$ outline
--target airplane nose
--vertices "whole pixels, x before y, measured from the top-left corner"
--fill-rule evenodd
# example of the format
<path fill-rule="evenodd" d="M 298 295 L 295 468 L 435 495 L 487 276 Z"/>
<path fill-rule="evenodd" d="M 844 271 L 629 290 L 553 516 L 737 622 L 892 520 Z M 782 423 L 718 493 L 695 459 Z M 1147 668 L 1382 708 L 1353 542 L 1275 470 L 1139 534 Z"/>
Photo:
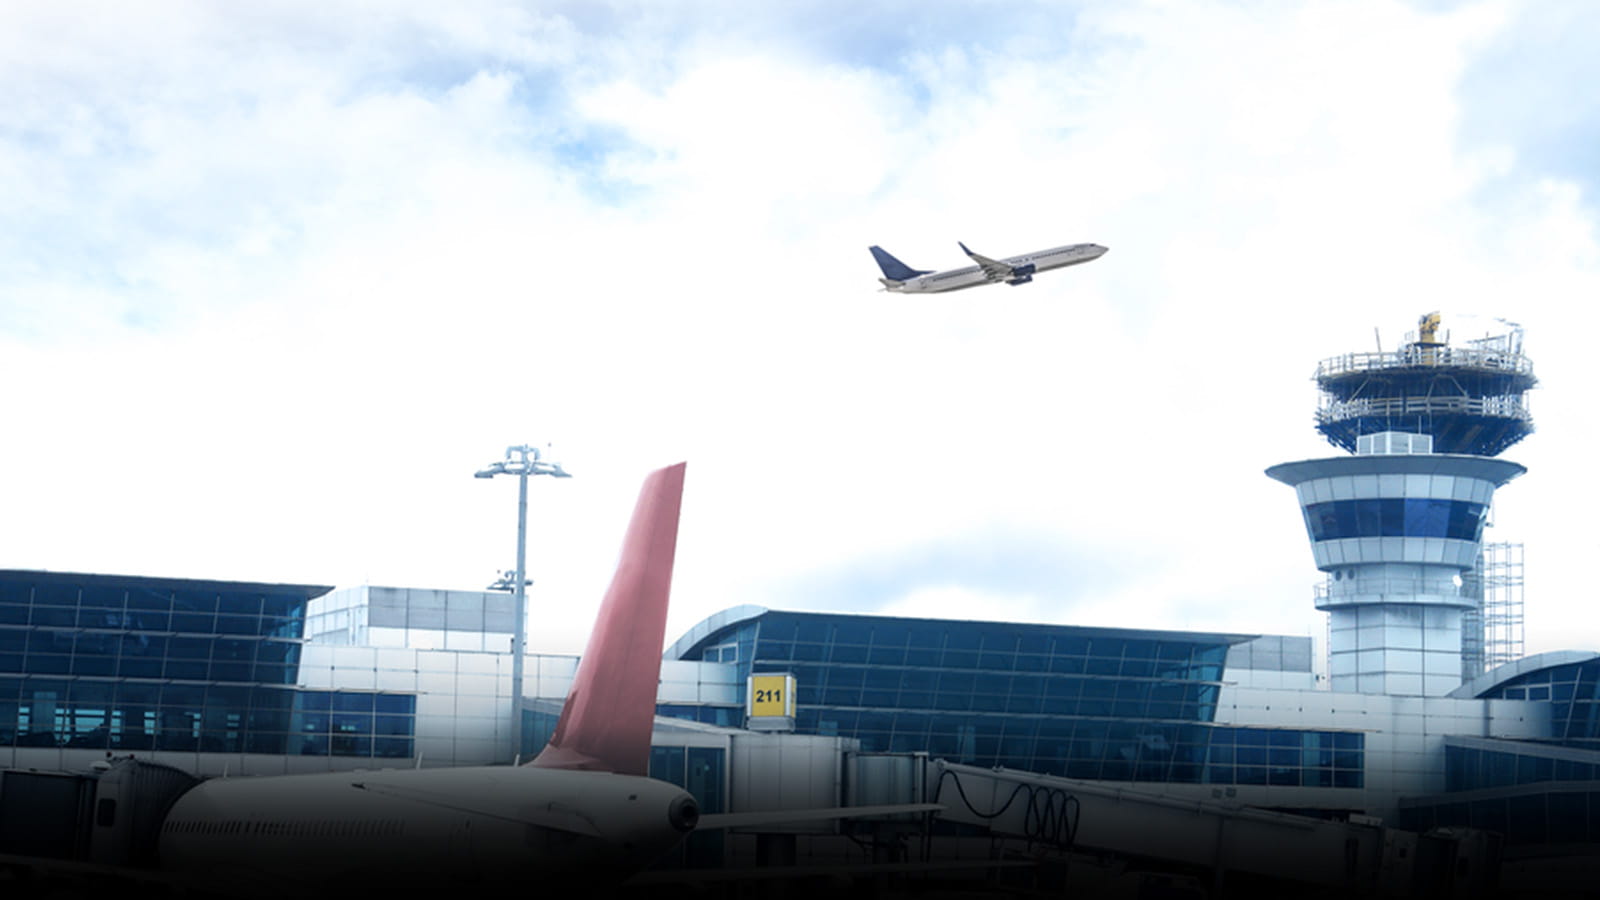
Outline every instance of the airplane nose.
<path fill-rule="evenodd" d="M 695 828 L 698 822 L 700 815 L 698 804 L 692 796 L 686 794 L 680 796 L 670 804 L 668 812 L 668 819 L 671 825 L 678 831 L 687 833 Z"/>

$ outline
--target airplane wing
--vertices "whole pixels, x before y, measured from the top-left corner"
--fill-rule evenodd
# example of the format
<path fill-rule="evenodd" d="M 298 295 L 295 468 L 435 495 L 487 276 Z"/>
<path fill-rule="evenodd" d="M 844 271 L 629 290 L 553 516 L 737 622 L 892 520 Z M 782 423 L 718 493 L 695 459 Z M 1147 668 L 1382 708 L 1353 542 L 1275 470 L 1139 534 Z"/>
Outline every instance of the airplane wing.
<path fill-rule="evenodd" d="M 1011 278 L 1014 272 L 1013 267 L 1003 262 L 973 252 L 963 243 L 958 241 L 958 244 L 966 254 L 982 268 L 988 280 L 993 281 Z"/>

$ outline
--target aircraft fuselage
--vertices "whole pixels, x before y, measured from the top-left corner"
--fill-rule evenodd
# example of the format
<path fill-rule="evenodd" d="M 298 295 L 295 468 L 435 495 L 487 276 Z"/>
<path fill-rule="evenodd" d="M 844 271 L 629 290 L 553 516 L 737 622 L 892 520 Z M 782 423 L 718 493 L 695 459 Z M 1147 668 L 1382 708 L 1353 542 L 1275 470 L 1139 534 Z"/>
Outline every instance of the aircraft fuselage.
<path fill-rule="evenodd" d="M 692 796 L 674 785 L 645 777 L 520 766 L 363 771 L 306 775 L 212 779 L 181 795 L 168 814 L 159 839 L 160 868 L 209 883 L 271 885 L 271 891 L 380 883 L 521 883 L 526 886 L 567 876 L 589 879 L 602 872 L 620 879 L 647 866 L 678 843 L 699 817 Z"/>
<path fill-rule="evenodd" d="M 924 274 L 896 283 L 885 280 L 885 288 L 891 292 L 914 293 L 946 292 L 1009 280 L 1005 277 L 987 272 L 983 266 L 976 265 L 961 268 Z M 1097 244 L 1085 243 L 1064 246 L 1022 255 L 1004 258 L 1000 261 L 1015 269 L 1020 278 L 1019 283 L 1031 280 L 1032 274 L 1092 261 L 1105 254 L 1108 248 Z"/>

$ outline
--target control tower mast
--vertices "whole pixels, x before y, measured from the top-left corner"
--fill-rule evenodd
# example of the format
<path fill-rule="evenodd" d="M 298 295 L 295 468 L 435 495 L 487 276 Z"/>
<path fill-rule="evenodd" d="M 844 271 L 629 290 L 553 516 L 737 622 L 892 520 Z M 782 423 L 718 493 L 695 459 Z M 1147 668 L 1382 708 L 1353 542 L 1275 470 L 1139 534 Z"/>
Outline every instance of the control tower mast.
<path fill-rule="evenodd" d="M 1316 564 L 1328 577 L 1316 592 L 1316 605 L 1330 615 L 1329 672 L 1334 691 L 1440 696 L 1461 683 L 1462 619 L 1478 602 L 1460 587 L 1475 567 L 1494 490 L 1525 471 L 1521 465 L 1493 457 L 1533 431 L 1524 395 L 1535 383 L 1530 360 L 1521 354 L 1521 327 L 1507 322 L 1510 332 L 1453 346 L 1441 331 L 1439 313 L 1428 313 L 1398 351 L 1348 354 L 1321 362 L 1315 377 L 1322 395 L 1317 414 L 1317 429 L 1333 444 L 1355 455 L 1279 464 L 1266 474 L 1296 488 Z"/>

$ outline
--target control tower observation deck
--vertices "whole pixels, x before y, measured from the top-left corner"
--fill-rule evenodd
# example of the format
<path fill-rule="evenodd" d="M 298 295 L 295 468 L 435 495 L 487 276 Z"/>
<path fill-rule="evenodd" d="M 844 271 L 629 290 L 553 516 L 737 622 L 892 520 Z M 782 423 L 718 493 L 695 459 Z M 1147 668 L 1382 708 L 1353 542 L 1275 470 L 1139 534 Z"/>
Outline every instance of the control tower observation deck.
<path fill-rule="evenodd" d="M 1526 471 L 1521 465 L 1493 457 L 1533 431 L 1523 394 L 1535 385 L 1531 362 L 1521 354 L 1521 328 L 1511 324 L 1509 333 L 1452 346 L 1439 336 L 1440 314 L 1431 312 L 1396 353 L 1350 353 L 1320 363 L 1315 378 L 1322 393 L 1316 427 L 1331 443 L 1356 455 L 1278 464 L 1267 475 L 1296 488 L 1316 566 L 1328 576 L 1316 593 L 1316 605 L 1330 615 L 1329 678 L 1334 691 L 1438 696 L 1461 683 L 1462 615 L 1477 605 L 1460 587 L 1477 560 L 1494 490 Z"/>
<path fill-rule="evenodd" d="M 1433 452 L 1495 457 L 1534 430 L 1524 396 L 1536 384 L 1531 361 L 1523 355 L 1521 326 L 1509 325 L 1510 332 L 1469 341 L 1462 346 L 1449 346 L 1448 335 L 1440 336 L 1440 315 L 1435 312 L 1422 316 L 1418 331 L 1407 335 L 1408 340 L 1395 352 L 1350 353 L 1321 361 L 1315 375 L 1322 396 L 1316 416 L 1317 428 L 1334 446 L 1355 453 L 1359 436 L 1383 432 L 1423 433 L 1432 437 Z"/>

